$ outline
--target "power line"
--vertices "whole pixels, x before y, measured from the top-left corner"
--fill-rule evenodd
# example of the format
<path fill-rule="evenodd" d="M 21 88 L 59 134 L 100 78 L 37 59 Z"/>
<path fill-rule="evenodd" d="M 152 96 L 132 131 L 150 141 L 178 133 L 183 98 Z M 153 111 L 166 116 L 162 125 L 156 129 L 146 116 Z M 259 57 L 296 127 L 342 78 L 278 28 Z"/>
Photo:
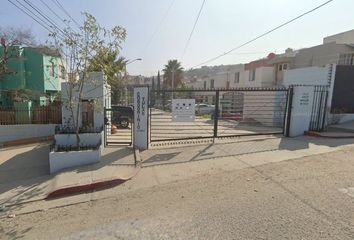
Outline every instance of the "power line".
<path fill-rule="evenodd" d="M 7 1 L 9 2 L 25 14 L 31 18 L 36 22 L 42 26 L 44 28 L 50 33 L 53 33 L 53 30 L 50 29 L 50 25 L 49 27 L 49 29 L 46 23 L 40 22 L 42 21 L 38 16 L 34 14 L 38 19 L 37 19 L 30 14 L 22 8 L 15 3 L 10 0 Z M 23 6 L 20 2 L 17 1 L 19 0 L 15 0 L 19 3 Z"/>
<path fill-rule="evenodd" d="M 40 1 L 41 3 L 46 6 L 47 9 L 61 21 L 68 27 L 70 27 L 67 22 L 58 15 L 45 1 L 41 0 Z"/>
<path fill-rule="evenodd" d="M 155 30 L 149 39 L 144 49 L 143 53 L 144 55 L 146 51 L 150 45 L 153 39 L 160 29 L 162 25 L 166 19 L 175 1 L 176 0 L 172 0 L 170 3 L 170 4 L 167 9 L 164 15 L 157 26 Z"/>
<path fill-rule="evenodd" d="M 56 31 L 55 27 L 54 27 L 47 23 L 49 22 L 44 21 L 43 18 L 42 18 L 35 13 L 25 5 L 18 0 L 15 1 L 22 6 L 24 8 L 32 14 L 30 14 L 29 15 L 33 14 L 32 15 L 34 16 L 45 25 L 51 29 L 53 29 L 49 31 L 50 33 L 55 34 L 62 38 L 66 38 L 64 37 L 66 36 Z"/>
<path fill-rule="evenodd" d="M 181 59 L 183 59 L 184 56 L 188 47 L 193 34 L 198 21 L 200 16 L 206 0 L 203 0 L 203 1 L 200 8 L 196 19 L 195 20 L 192 30 L 193 31 L 191 31 L 185 46 L 183 51 Z"/>
<path fill-rule="evenodd" d="M 66 35 L 66 34 L 61 28 L 57 26 L 57 23 L 56 23 L 49 17 L 44 13 L 36 6 L 32 3 L 27 0 L 24 0 L 24 2 L 28 5 L 44 18 L 46 21 L 52 25 L 51 27 L 56 29 L 60 31 L 65 37 Z"/>
<path fill-rule="evenodd" d="M 266 32 L 248 41 L 221 54 L 206 61 L 196 65 L 191 68 L 199 67 L 200 66 L 216 60 L 224 56 L 229 54 L 234 51 L 243 47 L 267 35 L 291 23 L 304 16 L 309 14 L 326 5 L 335 0 L 329 0 L 314 8 L 290 20 Z"/>
<path fill-rule="evenodd" d="M 77 27 L 80 27 L 80 23 L 79 25 L 78 23 L 66 10 L 61 4 L 58 0 L 52 0 L 52 2 L 56 4 L 71 20 L 75 23 Z"/>

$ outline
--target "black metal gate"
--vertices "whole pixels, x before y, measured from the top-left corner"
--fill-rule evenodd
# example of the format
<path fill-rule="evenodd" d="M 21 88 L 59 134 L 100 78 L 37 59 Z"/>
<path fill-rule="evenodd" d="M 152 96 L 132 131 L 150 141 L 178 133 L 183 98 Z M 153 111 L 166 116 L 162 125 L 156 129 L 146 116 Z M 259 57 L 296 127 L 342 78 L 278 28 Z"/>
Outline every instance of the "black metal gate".
<path fill-rule="evenodd" d="M 310 125 L 309 130 L 314 131 L 323 131 L 325 127 L 326 121 L 327 104 L 329 87 L 327 86 L 315 86 L 314 92 L 313 103 L 312 107 Z"/>
<path fill-rule="evenodd" d="M 150 90 L 150 142 L 170 141 L 191 139 L 214 138 L 241 136 L 283 134 L 284 132 L 285 113 L 287 105 L 288 95 L 288 89 L 282 88 L 241 88 L 237 89 L 212 89 L 208 90 L 204 89 L 192 90 L 188 89 L 168 90 Z M 195 99 L 195 117 L 194 121 L 184 122 L 179 122 L 173 121 L 172 112 L 172 99 Z"/>
<path fill-rule="evenodd" d="M 114 107 L 107 109 L 105 107 L 104 112 L 105 125 L 104 130 L 104 142 L 105 146 L 110 145 L 115 145 L 119 144 L 124 145 L 131 145 L 132 143 L 133 129 L 133 117 L 123 119 L 123 121 L 119 118 L 120 112 L 116 109 Z"/>

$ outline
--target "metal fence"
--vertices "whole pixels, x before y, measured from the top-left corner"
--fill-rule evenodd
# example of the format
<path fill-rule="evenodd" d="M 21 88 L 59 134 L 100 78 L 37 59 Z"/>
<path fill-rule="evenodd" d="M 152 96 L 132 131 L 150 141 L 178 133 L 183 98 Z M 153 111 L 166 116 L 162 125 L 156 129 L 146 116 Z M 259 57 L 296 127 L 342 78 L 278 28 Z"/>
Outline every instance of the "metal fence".
<path fill-rule="evenodd" d="M 314 131 L 323 131 L 325 127 L 326 121 L 327 103 L 329 87 L 327 86 L 315 86 L 314 93 L 312 109 L 311 114 L 311 118 L 310 123 L 309 130 Z"/>
<path fill-rule="evenodd" d="M 207 90 L 203 89 L 197 90 L 151 90 L 150 95 L 150 142 L 193 139 L 256 135 L 273 134 L 282 134 L 284 130 L 285 113 L 287 102 L 287 98 L 288 90 L 284 88 L 241 88 L 237 89 L 213 89 Z M 173 121 L 172 112 L 172 99 L 195 99 L 195 116 L 194 121 L 182 122 Z"/>
<path fill-rule="evenodd" d="M 20 109 L 22 108 L 6 107 L 8 108 L 0 107 L 0 125 L 6 125 L 29 124 L 61 124 L 62 118 L 61 105 L 51 105 L 47 106 L 35 106 L 31 108 L 26 108 Z"/>

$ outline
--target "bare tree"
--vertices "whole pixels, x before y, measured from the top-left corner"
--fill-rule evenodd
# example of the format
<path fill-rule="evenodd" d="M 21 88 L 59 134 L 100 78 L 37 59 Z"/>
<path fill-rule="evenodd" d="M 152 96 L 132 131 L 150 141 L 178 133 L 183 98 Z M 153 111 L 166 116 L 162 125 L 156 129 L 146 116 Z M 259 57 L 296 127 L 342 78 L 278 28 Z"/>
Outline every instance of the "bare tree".
<path fill-rule="evenodd" d="M 79 137 L 80 127 L 79 118 L 83 93 L 84 85 L 87 84 L 92 86 L 103 83 L 94 82 L 89 77 L 89 75 L 92 70 L 89 63 L 95 62 L 99 69 L 105 71 L 110 65 L 110 63 L 107 64 L 103 61 L 99 61 L 99 55 L 106 51 L 109 52 L 118 52 L 121 48 L 121 43 L 125 40 L 126 34 L 126 30 L 119 26 L 115 26 L 111 29 L 107 29 L 99 25 L 95 17 L 88 13 L 83 13 L 85 17 L 83 25 L 76 32 L 71 28 L 64 29 L 65 37 L 61 37 L 55 34 L 51 34 L 57 47 L 66 58 L 66 62 L 68 74 L 67 88 L 65 94 L 67 97 L 61 100 L 65 107 L 71 114 L 70 118 L 67 122 L 68 125 L 72 125 L 75 131 L 77 142 L 76 142 L 78 150 L 80 147 L 80 135 Z"/>
<path fill-rule="evenodd" d="M 27 29 L 17 28 L 10 27 L 10 28 L 0 28 L 0 46 L 1 44 L 0 53 L 0 78 L 6 75 L 15 74 L 17 73 L 9 67 L 9 62 L 13 59 L 20 59 L 18 47 L 23 46 L 35 46 L 36 44 L 35 38 L 31 31 Z"/>

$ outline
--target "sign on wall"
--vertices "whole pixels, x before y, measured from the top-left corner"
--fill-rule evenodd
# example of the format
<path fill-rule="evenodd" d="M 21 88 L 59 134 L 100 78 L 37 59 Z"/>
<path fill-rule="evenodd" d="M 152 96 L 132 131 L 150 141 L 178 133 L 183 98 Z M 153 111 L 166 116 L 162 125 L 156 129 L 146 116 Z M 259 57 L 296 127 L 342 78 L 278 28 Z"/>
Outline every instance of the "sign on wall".
<path fill-rule="evenodd" d="M 148 94 L 148 87 L 138 87 L 134 88 L 134 127 L 133 136 L 134 146 L 141 150 L 149 148 L 148 147 L 148 101 L 149 103 Z"/>
<path fill-rule="evenodd" d="M 195 120 L 195 99 L 172 99 L 172 121 L 179 122 L 190 122 Z"/>

